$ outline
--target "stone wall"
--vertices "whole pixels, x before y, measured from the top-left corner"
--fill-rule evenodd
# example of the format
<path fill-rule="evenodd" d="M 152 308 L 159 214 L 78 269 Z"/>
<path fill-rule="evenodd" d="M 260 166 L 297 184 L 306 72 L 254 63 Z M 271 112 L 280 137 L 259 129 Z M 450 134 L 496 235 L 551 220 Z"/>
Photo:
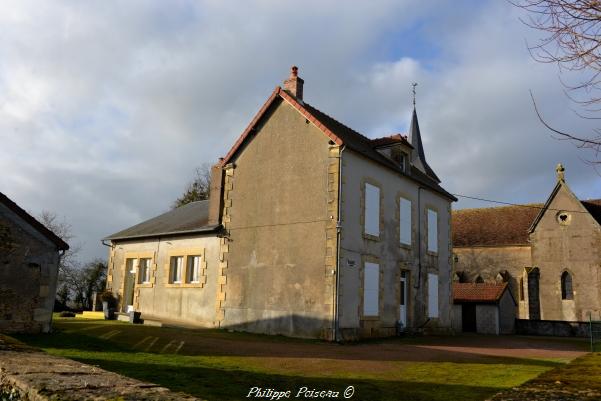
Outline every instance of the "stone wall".
<path fill-rule="evenodd" d="M 220 308 L 223 314 L 219 326 L 255 332 L 305 337 L 331 337 L 334 312 L 334 288 L 336 252 L 337 188 L 337 149 L 329 144 L 329 139 L 324 133 L 284 100 L 276 100 L 255 128 L 252 139 L 232 159 L 225 172 L 223 223 L 230 237 L 222 244 L 221 261 L 225 282 L 222 286 Z"/>
<path fill-rule="evenodd" d="M 115 293 L 119 301 L 119 310 L 125 312 L 127 307 L 126 299 L 129 290 L 133 290 L 133 308 L 141 313 L 143 318 L 161 318 L 206 327 L 213 327 L 215 323 L 215 302 L 217 290 L 218 274 L 219 240 L 215 235 L 199 235 L 123 241 L 117 241 L 109 252 L 107 287 Z M 195 284 L 182 283 L 169 284 L 170 256 L 201 255 L 202 263 L 200 282 Z M 146 256 L 151 259 L 150 283 L 140 283 L 139 271 L 134 272 L 128 283 L 126 264 L 128 259 L 134 259 Z"/>
<path fill-rule="evenodd" d="M 506 271 L 509 275 L 508 279 L 509 289 L 518 304 L 516 314 L 521 318 L 528 318 L 527 290 L 525 293 L 525 298 L 521 300 L 519 291 L 520 283 L 520 279 L 525 277 L 525 267 L 532 266 L 531 253 L 531 249 L 529 245 L 526 246 L 491 246 L 469 247 L 457 247 L 453 248 L 453 252 L 456 258 L 454 265 L 454 271 L 462 274 L 463 282 L 474 282 L 479 275 L 486 282 L 494 282 L 498 280 L 498 275 Z"/>
<path fill-rule="evenodd" d="M 590 323 L 582 321 L 571 322 L 563 321 L 537 320 L 516 319 L 516 334 L 527 335 L 541 335 L 567 337 L 590 337 Z"/>
<path fill-rule="evenodd" d="M 348 149 L 342 153 L 342 230 L 340 264 L 340 325 L 344 330 L 357 329 L 362 336 L 377 335 L 387 335 L 394 330 L 400 315 L 400 281 L 401 271 L 405 271 L 407 276 L 407 330 L 452 331 L 451 311 L 452 303 L 451 284 L 450 201 L 433 191 L 419 187 L 418 183 Z M 363 283 L 364 262 L 378 263 L 380 267 L 380 306 L 378 317 L 362 317 Z M 364 235 L 364 186 L 366 182 L 380 187 L 380 237 Z M 411 201 L 412 245 L 401 244 L 399 234 L 399 201 L 401 197 Z M 438 252 L 427 252 L 427 209 L 435 210 L 438 214 Z M 438 274 L 438 318 L 432 318 L 428 314 L 428 273 Z"/>
<path fill-rule="evenodd" d="M 55 244 L 50 241 L 6 207 L 0 203 L 0 224 L 9 235 L 11 239 L 11 244 L 10 250 L 4 250 L 0 255 L 0 332 L 27 332 L 32 333 L 50 331 L 58 271 L 59 253 Z"/>
<path fill-rule="evenodd" d="M 601 311 L 601 276 L 598 269 L 601 264 L 601 227 L 586 210 L 566 185 L 562 184 L 559 188 L 548 209 L 538 223 L 535 230 L 531 235 L 533 265 L 540 269 L 540 317 L 544 320 L 554 320 L 577 321 L 587 320 L 590 312 L 595 316 Z M 572 278 L 573 299 L 562 299 L 561 288 L 561 276 L 564 271 L 569 272 Z M 568 218 L 562 222 L 558 217 L 563 210 Z"/>
<path fill-rule="evenodd" d="M 143 382 L 106 371 L 97 367 L 50 355 L 28 347 L 9 337 L 0 336 L 0 399 L 5 400 L 39 401 L 58 400 L 66 401 L 87 400 L 141 400 L 156 401 L 161 400 L 170 401 L 181 400 L 190 401 L 199 399 L 186 394 L 172 392 L 165 388 L 154 384 Z"/>

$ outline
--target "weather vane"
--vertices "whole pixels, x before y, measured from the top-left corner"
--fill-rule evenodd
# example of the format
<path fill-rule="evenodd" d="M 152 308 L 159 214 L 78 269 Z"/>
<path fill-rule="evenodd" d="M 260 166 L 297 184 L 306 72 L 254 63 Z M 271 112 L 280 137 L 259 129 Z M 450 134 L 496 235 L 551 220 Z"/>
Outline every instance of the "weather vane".
<path fill-rule="evenodd" d="M 413 103 L 415 109 L 416 101 L 416 89 L 415 89 L 418 84 L 415 82 L 413 83 L 412 83 Z"/>

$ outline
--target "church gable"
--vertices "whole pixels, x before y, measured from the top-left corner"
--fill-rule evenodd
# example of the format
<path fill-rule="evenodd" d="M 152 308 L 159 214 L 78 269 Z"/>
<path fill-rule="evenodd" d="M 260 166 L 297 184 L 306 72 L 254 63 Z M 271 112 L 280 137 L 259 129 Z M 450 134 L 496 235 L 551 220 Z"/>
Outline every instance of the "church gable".
<path fill-rule="evenodd" d="M 594 201 L 580 201 L 565 182 L 563 165 L 559 164 L 557 168 L 557 183 L 540 212 L 533 222 L 529 230 L 530 234 L 536 231 L 554 230 L 560 227 L 567 229 L 570 227 L 582 227 L 582 225 L 599 224 L 595 217 L 600 208 Z"/>

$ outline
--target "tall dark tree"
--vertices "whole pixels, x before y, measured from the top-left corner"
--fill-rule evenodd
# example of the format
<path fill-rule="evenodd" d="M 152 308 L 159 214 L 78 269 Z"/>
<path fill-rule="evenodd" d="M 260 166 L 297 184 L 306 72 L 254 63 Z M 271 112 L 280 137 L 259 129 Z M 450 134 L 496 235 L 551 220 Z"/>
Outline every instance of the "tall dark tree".
<path fill-rule="evenodd" d="M 601 3 L 597 0 L 509 0 L 512 4 L 527 11 L 527 17 L 521 21 L 528 26 L 541 32 L 543 36 L 536 44 L 529 44 L 529 49 L 534 59 L 539 62 L 557 64 L 561 71 L 577 72 L 580 80 L 577 84 L 567 84 L 563 79 L 562 82 L 570 99 L 583 108 L 583 112 L 578 114 L 587 119 L 600 119 L 601 101 Z M 558 139 L 572 141 L 577 147 L 592 149 L 598 156 L 601 151 L 601 129 L 594 129 L 592 135 L 574 133 L 552 127 L 543 117 L 532 95 L 536 112 L 541 122 L 549 129 L 556 134 Z"/>
<path fill-rule="evenodd" d="M 195 201 L 206 200 L 209 198 L 211 178 L 211 174 L 210 165 L 207 163 L 203 163 L 200 167 L 196 168 L 193 180 L 188 184 L 186 189 L 182 195 L 173 203 L 172 208 L 176 208 Z"/>

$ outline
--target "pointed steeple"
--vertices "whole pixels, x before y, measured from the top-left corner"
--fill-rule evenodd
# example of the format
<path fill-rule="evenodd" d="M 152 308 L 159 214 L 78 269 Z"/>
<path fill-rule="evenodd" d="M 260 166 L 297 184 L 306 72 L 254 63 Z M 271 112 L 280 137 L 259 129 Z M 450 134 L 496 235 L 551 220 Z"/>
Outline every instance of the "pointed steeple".
<path fill-rule="evenodd" d="M 415 105 L 414 101 L 414 106 L 410 129 L 411 144 L 414 148 L 413 153 L 412 151 L 411 161 L 414 166 L 434 180 L 438 183 L 441 182 L 429 165 L 427 164 L 426 159 L 423 148 L 421 137 Z"/>

